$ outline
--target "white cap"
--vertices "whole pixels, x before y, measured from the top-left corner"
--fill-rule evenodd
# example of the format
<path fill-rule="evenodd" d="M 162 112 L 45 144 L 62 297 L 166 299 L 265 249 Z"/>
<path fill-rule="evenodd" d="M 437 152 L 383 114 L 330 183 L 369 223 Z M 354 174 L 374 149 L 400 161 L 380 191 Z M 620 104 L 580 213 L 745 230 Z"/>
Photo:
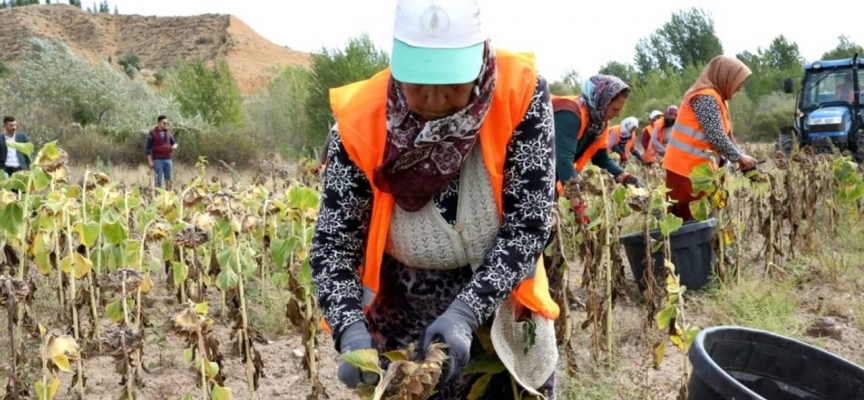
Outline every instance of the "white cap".
<path fill-rule="evenodd" d="M 444 84 L 467 83 L 477 78 L 483 63 L 483 44 L 487 38 L 481 22 L 479 6 L 477 0 L 397 0 L 393 38 L 394 42 L 391 60 L 393 78 L 403 82 L 429 84 Z"/>
<path fill-rule="evenodd" d="M 653 119 L 657 117 L 662 116 L 663 114 L 662 112 L 658 110 L 655 110 L 650 113 L 649 119 Z"/>
<path fill-rule="evenodd" d="M 631 116 L 624 119 L 621 124 L 622 129 L 621 136 L 624 137 L 629 137 L 632 130 L 636 129 L 638 125 L 638 121 L 635 117 Z"/>

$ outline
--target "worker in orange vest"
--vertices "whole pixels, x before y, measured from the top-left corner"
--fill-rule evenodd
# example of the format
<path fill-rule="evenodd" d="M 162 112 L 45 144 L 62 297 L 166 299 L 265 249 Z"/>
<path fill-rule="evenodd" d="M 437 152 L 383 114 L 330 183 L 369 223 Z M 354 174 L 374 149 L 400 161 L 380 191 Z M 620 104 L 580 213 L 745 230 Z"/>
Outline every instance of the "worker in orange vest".
<path fill-rule="evenodd" d="M 693 188 L 689 176 L 694 168 L 705 163 L 710 163 L 715 168 L 720 161 L 714 158 L 717 154 L 727 161 L 737 163 L 743 171 L 754 168 L 757 162 L 754 158 L 747 155 L 734 143 L 728 104 L 734 94 L 738 92 L 751 71 L 746 65 L 735 57 L 717 56 L 708 63 L 697 80 L 685 94 L 680 107 L 680 113 L 671 132 L 663 165 L 666 170 L 666 186 L 671 190 L 668 195 L 675 203 L 671 208 L 670 212 L 686 221 L 693 219 L 690 209 L 690 203 L 698 200 L 706 194 L 702 192 L 695 196 L 692 194 Z"/>
<path fill-rule="evenodd" d="M 658 118 L 652 125 L 652 131 L 648 151 L 647 149 L 646 154 L 650 154 L 651 161 L 656 161 L 661 160 L 665 156 L 666 148 L 671 130 L 675 123 L 678 113 L 678 107 L 673 105 L 668 107 L 662 119 Z"/>
<path fill-rule="evenodd" d="M 653 125 L 656 121 L 658 119 L 662 117 L 663 113 L 658 110 L 653 110 L 650 114 L 648 124 L 642 128 L 641 133 L 641 141 L 643 152 L 643 159 L 648 165 L 653 164 L 654 160 L 653 155 L 648 152 L 650 146 L 651 134 L 653 130 Z"/>
<path fill-rule="evenodd" d="M 608 150 L 609 154 L 615 153 L 620 156 L 622 168 L 629 159 L 630 154 L 640 161 L 644 162 L 641 152 L 635 148 L 635 136 L 638 125 L 638 120 L 632 116 L 624 119 L 619 125 L 613 126 L 609 128 L 609 135 Z"/>
<path fill-rule="evenodd" d="M 416 346 L 421 360 L 433 342 L 446 344 L 447 358 L 437 390 L 436 399 L 467 399 L 476 375 L 463 374 L 462 368 L 486 356 L 475 330 L 486 327 L 503 369 L 492 375 L 485 397 L 512 400 L 514 391 L 555 398 L 555 371 L 558 359 L 554 323 L 561 311 L 551 297 L 541 254 L 551 229 L 554 201 L 554 133 L 549 89 L 545 79 L 538 75 L 533 54 L 510 52 L 494 47 L 483 31 L 479 6 L 472 0 L 397 0 L 391 66 L 365 80 L 330 90 L 330 104 L 336 120 L 322 183 L 322 198 L 309 261 L 326 332 L 331 332 L 338 353 L 375 348 L 380 353 Z M 336 376 L 348 387 L 377 384 L 377 374 L 366 373 L 348 363 L 340 362 Z M 387 368 L 390 362 L 382 357 L 381 368 Z"/>
<path fill-rule="evenodd" d="M 578 96 L 554 97 L 552 102 L 554 111 L 556 158 L 556 178 L 559 196 L 564 194 L 564 183 L 576 178 L 579 172 L 590 162 L 612 174 L 617 182 L 630 185 L 641 186 L 639 180 L 631 174 L 626 172 L 610 158 L 606 149 L 608 145 L 608 135 L 607 122 L 618 116 L 625 105 L 630 92 L 630 87 L 616 76 L 597 74 L 583 84 L 583 92 Z M 584 224 L 589 222 L 586 212 L 587 206 L 580 198 L 571 198 L 570 201 L 579 221 Z"/>

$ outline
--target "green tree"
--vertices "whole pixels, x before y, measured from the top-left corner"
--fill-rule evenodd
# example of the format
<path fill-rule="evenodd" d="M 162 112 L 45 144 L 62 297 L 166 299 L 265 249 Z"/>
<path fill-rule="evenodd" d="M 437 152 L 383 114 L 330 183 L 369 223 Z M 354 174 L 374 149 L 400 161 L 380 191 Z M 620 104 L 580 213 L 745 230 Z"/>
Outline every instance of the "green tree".
<path fill-rule="evenodd" d="M 845 35 L 838 36 L 838 43 L 836 47 L 822 55 L 822 60 L 831 60 L 849 58 L 853 57 L 855 53 L 858 53 L 859 57 L 864 57 L 864 47 L 853 42 Z"/>
<path fill-rule="evenodd" d="M 565 72 L 561 80 L 553 82 L 549 85 L 550 92 L 551 94 L 560 96 L 577 95 L 581 93 L 581 77 L 575 70 L 569 69 L 564 71 Z"/>
<path fill-rule="evenodd" d="M 722 45 L 714 30 L 714 23 L 710 14 L 701 9 L 692 8 L 673 14 L 671 19 L 647 38 L 640 39 L 635 49 L 634 63 L 638 69 L 640 79 L 645 79 L 650 70 L 655 69 L 680 74 L 686 67 L 705 64 L 714 57 L 723 53 Z"/>
<path fill-rule="evenodd" d="M 767 62 L 770 67 L 780 70 L 798 69 L 802 67 L 804 60 L 800 53 L 797 43 L 788 41 L 782 34 L 773 40 L 763 56 L 767 58 Z"/>
<path fill-rule="evenodd" d="M 754 72 L 745 82 L 744 86 L 746 93 L 754 102 L 764 96 L 781 90 L 783 79 L 800 74 L 803 67 L 803 58 L 800 54 L 797 43 L 789 41 L 782 35 L 775 38 L 766 49 L 758 48 L 755 53 L 747 51 L 737 54 L 737 58 L 743 62 Z"/>
<path fill-rule="evenodd" d="M 364 33 L 359 37 L 350 39 L 345 47 L 331 49 L 323 48 L 318 52 L 311 53 L 311 75 L 309 81 L 309 100 L 306 110 L 309 122 L 308 130 L 304 132 L 306 144 L 317 147 L 322 145 L 329 131 L 330 126 L 335 122 L 329 104 L 329 89 L 369 78 L 389 65 L 389 58 L 386 52 L 376 47 L 368 35 Z"/>
<path fill-rule="evenodd" d="M 629 85 L 633 85 L 638 78 L 636 69 L 631 65 L 622 63 L 615 61 L 610 61 L 598 70 L 598 74 L 611 75 L 619 78 Z"/>
<path fill-rule="evenodd" d="M 239 126 L 243 123 L 242 97 L 236 82 L 233 77 L 226 60 L 221 59 L 212 67 L 208 67 L 201 58 L 189 61 L 178 57 L 178 62 L 171 71 L 167 80 L 169 92 L 174 96 L 180 105 L 181 112 L 185 115 L 190 116 L 200 115 L 203 120 L 211 124 L 222 127 Z"/>

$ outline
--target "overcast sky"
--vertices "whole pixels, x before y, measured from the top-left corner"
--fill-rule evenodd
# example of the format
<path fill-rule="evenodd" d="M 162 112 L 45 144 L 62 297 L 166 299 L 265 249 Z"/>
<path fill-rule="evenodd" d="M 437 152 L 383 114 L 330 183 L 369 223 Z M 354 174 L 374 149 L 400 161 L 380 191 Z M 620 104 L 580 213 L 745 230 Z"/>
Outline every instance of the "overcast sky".
<path fill-rule="evenodd" d="M 803 56 L 811 62 L 836 45 L 838 35 L 845 34 L 858 44 L 864 43 L 864 2 L 849 0 L 806 2 L 767 0 L 658 0 L 654 1 L 618 0 L 585 1 L 581 0 L 483 0 L 483 17 L 489 33 L 499 47 L 537 53 L 539 70 L 551 80 L 559 78 L 566 69 L 575 69 L 585 79 L 610 60 L 632 63 L 634 48 L 640 38 L 648 36 L 668 20 L 673 12 L 692 7 L 701 7 L 713 15 L 716 31 L 726 54 L 732 55 L 745 50 L 756 51 L 757 47 L 766 47 L 774 37 L 782 34 L 798 44 Z M 116 4 L 121 14 L 176 16 L 215 13 L 235 15 L 267 39 L 279 45 L 307 52 L 326 47 L 341 46 L 351 37 L 367 32 L 378 45 L 389 53 L 392 40 L 392 21 L 396 0 L 108 0 L 112 5 Z M 94 0 L 83 0 L 85 7 Z"/>

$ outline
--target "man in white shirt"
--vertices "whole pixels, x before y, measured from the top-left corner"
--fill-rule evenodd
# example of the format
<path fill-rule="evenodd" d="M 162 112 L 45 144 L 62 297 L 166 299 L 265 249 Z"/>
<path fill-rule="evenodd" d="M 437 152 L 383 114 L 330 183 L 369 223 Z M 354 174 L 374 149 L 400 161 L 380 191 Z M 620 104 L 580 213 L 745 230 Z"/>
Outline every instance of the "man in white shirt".
<path fill-rule="evenodd" d="M 5 140 L 0 143 L 0 157 L 3 157 L 4 163 L 4 171 L 7 177 L 19 171 L 29 169 L 30 161 L 28 156 L 15 150 L 12 146 L 7 146 L 7 142 L 26 143 L 30 141 L 25 132 L 17 131 L 17 122 L 13 116 L 6 116 L 3 120 L 5 135 Z"/>

